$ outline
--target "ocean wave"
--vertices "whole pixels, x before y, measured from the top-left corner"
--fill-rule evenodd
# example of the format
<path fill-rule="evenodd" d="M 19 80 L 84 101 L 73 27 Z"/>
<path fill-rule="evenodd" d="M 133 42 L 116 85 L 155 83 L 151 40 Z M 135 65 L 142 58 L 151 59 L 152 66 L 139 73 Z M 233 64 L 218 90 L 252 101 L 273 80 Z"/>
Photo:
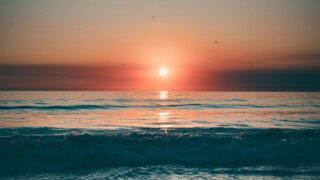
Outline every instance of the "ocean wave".
<path fill-rule="evenodd" d="M 45 106 L 35 106 L 29 105 L 31 106 L 26 105 L 16 106 L 0 106 L 0 110 L 72 110 L 93 109 L 109 109 L 122 108 L 126 108 L 127 106 L 109 105 L 95 105 L 84 104 L 80 105 L 68 105 L 62 106 L 64 105 Z"/>
<path fill-rule="evenodd" d="M 113 109 L 136 108 L 153 109 L 170 108 L 193 109 L 201 108 L 202 109 L 207 109 L 230 108 L 284 108 L 316 108 L 320 107 L 319 105 L 289 105 L 285 104 L 277 105 L 267 105 L 245 104 L 211 104 L 191 103 L 182 104 L 184 103 L 177 104 L 169 103 L 170 104 L 164 103 L 152 103 L 154 104 L 146 105 L 130 104 L 126 105 L 100 104 L 86 104 L 64 105 L 54 105 L 50 106 L 34 105 L 30 105 L 8 106 L 0 106 L 0 110 L 86 110 Z"/>
<path fill-rule="evenodd" d="M 15 179 L 33 180 L 36 179 L 68 179 L 66 180 L 75 179 L 229 179 L 236 180 L 259 179 L 319 179 L 320 172 L 319 167 L 310 166 L 290 167 L 268 166 L 249 167 L 237 168 L 213 168 L 199 167 L 201 168 L 187 166 L 171 165 L 157 165 L 155 166 L 129 167 L 109 168 L 84 170 L 75 172 L 49 173 L 38 173 L 22 174 L 14 176 Z M 11 175 L 7 179 L 14 179 Z M 6 179 L 6 177 L 2 178 Z"/>
<path fill-rule="evenodd" d="M 23 172 L 44 172 L 51 171 L 74 170 L 85 168 L 95 168 L 118 167 L 127 166 L 134 167 L 150 165 L 166 165 L 175 164 L 199 167 L 238 167 L 268 165 L 281 165 L 296 166 L 311 164 L 320 165 L 320 130 L 315 129 L 311 130 L 265 129 L 234 129 L 223 128 L 197 129 L 199 128 L 173 130 L 166 133 L 159 129 L 111 130 L 65 130 L 24 128 L 12 129 L 0 129 L 0 174 Z"/>

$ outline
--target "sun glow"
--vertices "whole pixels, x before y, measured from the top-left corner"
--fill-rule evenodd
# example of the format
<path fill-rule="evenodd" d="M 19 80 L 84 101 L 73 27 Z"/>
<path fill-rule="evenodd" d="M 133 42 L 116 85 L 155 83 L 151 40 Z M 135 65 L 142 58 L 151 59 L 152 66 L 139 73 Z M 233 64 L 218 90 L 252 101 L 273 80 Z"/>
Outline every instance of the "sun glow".
<path fill-rule="evenodd" d="M 168 75 L 168 69 L 166 68 L 160 68 L 159 72 L 160 76 L 163 76 L 164 77 Z"/>

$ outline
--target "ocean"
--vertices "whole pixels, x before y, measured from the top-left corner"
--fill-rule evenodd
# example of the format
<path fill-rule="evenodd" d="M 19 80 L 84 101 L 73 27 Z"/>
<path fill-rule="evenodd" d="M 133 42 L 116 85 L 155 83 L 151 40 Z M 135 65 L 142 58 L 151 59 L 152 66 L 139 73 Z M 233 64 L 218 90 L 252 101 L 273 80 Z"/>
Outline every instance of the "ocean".
<path fill-rule="evenodd" d="M 0 96 L 0 179 L 272 179 L 320 179 L 320 93 L 314 92 L 170 92 L 166 91 L 148 92 L 44 91 L 1 91 Z"/>

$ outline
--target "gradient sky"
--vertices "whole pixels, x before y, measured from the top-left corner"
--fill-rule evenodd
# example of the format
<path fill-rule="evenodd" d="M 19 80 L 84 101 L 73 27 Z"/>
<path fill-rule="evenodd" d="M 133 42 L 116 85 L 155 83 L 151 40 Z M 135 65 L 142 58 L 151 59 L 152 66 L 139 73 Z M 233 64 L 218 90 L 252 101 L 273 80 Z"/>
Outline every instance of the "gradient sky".
<path fill-rule="evenodd" d="M 101 0 L 57 0 L 53 1 L 39 0 L 0 0 L 0 89 L 7 90 L 162 90 L 314 90 L 320 91 L 320 0 L 315 0 L 219 0 Z M 170 76 L 164 78 L 159 77 L 158 72 L 159 67 L 168 67 Z"/>

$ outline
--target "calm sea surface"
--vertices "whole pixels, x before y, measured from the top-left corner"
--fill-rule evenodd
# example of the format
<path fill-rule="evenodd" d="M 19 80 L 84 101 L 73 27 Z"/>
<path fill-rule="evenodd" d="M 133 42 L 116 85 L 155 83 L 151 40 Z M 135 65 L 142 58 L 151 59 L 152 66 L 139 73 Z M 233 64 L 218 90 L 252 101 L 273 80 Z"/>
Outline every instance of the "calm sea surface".
<path fill-rule="evenodd" d="M 298 92 L 169 92 L 165 91 L 155 92 L 44 92 L 37 91 L 31 92 L 17 92 L 1 91 L 0 96 L 0 178 L 45 179 L 71 179 L 75 178 L 90 179 L 116 179 L 120 178 L 149 179 L 180 179 L 184 178 L 205 179 L 215 178 L 219 179 L 282 178 L 298 178 L 319 179 L 320 175 L 320 93 Z"/>

